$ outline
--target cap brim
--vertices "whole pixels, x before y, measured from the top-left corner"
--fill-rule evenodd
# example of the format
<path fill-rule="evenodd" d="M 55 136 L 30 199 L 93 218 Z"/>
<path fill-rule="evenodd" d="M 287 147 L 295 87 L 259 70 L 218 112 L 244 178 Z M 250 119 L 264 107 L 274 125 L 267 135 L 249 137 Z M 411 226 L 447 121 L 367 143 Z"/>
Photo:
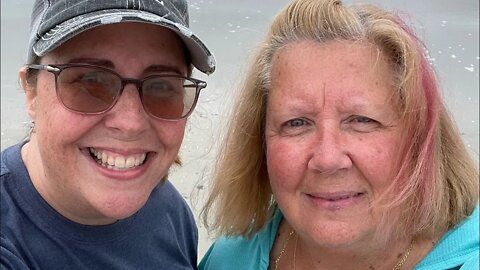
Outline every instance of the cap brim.
<path fill-rule="evenodd" d="M 192 63 L 195 67 L 206 74 L 210 74 L 214 72 L 216 64 L 215 59 L 213 55 L 206 46 L 192 31 L 181 24 L 173 22 L 169 20 L 154 14 L 148 12 L 136 10 L 134 11 L 130 10 L 113 9 L 94 12 L 75 17 L 60 24 L 55 27 L 38 39 L 33 46 L 33 52 L 38 56 L 43 56 L 55 49 L 66 41 L 84 31 L 101 25 L 125 22 L 140 22 L 153 24 L 168 28 L 177 33 L 184 43 L 189 51 Z"/>

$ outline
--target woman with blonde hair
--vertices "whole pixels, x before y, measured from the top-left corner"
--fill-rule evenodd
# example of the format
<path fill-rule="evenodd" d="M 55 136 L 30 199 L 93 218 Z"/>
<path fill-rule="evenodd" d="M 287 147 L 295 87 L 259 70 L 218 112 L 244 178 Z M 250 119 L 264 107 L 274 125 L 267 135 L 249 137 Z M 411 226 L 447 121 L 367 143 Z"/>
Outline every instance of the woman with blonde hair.
<path fill-rule="evenodd" d="M 220 154 L 210 195 L 202 214 L 206 225 L 223 237 L 214 243 L 199 265 L 201 269 L 478 269 L 479 247 L 478 200 L 478 170 L 468 153 L 442 99 L 435 75 L 424 54 L 424 47 L 410 29 L 396 15 L 371 5 L 345 7 L 340 0 L 297 0 L 292 2 L 277 15 L 251 66 L 233 113 L 230 126 Z"/>

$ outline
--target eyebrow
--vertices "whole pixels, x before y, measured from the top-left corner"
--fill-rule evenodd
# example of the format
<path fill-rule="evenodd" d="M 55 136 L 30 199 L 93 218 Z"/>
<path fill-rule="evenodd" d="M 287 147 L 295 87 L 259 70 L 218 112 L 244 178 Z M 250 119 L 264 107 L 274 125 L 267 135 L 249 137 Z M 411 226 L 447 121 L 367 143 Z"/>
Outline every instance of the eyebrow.
<path fill-rule="evenodd" d="M 183 74 L 179 68 L 174 66 L 164 65 L 151 65 L 144 70 L 144 73 L 163 72 L 171 72 L 179 74 Z"/>
<path fill-rule="evenodd" d="M 116 68 L 115 67 L 114 63 L 112 61 L 104 59 L 90 58 L 73 58 L 68 61 L 68 63 L 82 63 L 94 65 L 112 69 Z M 168 65 L 164 65 L 158 64 L 160 65 L 151 65 L 146 68 L 143 72 L 144 73 L 163 73 L 167 72 L 176 73 L 182 75 L 184 74 L 179 68 L 174 66 Z"/>
<path fill-rule="evenodd" d="M 73 63 L 90 64 L 104 67 L 109 68 L 114 68 L 115 66 L 112 61 L 103 59 L 89 58 L 73 58 L 68 61 L 68 63 Z"/>

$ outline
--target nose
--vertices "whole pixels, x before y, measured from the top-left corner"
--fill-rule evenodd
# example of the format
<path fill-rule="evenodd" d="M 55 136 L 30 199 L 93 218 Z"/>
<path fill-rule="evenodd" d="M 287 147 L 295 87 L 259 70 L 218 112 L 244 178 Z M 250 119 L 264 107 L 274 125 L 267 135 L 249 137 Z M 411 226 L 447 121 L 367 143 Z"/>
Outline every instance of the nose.
<path fill-rule="evenodd" d="M 134 138 L 136 137 L 148 128 L 149 122 L 149 116 L 144 110 L 138 89 L 135 84 L 130 83 L 125 85 L 122 93 L 114 106 L 107 114 L 105 122 L 107 127 L 112 130 L 117 131 L 130 138 Z"/>
<path fill-rule="evenodd" d="M 352 166 L 352 162 L 346 142 L 345 134 L 343 134 L 339 127 L 323 125 L 317 129 L 311 148 L 311 153 L 310 158 L 308 161 L 308 169 L 324 174 L 333 174 L 339 171 L 350 168 Z"/>

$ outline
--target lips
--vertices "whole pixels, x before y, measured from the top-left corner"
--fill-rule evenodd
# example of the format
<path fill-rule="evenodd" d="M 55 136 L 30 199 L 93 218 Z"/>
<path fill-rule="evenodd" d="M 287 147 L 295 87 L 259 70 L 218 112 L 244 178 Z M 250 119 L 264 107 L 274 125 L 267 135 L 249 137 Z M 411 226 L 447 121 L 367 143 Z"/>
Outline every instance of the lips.
<path fill-rule="evenodd" d="M 109 152 L 99 149 L 89 148 L 90 155 L 96 162 L 102 166 L 112 170 L 126 170 L 135 168 L 141 166 L 145 161 L 148 153 L 139 153 L 131 155 L 125 155 L 127 156 L 117 154 L 113 154 Z"/>
<path fill-rule="evenodd" d="M 329 201 L 335 201 L 346 200 L 352 198 L 357 197 L 363 194 L 362 192 L 338 192 L 334 193 L 315 193 L 307 194 L 307 195 L 312 197 Z"/>
<path fill-rule="evenodd" d="M 317 207 L 329 210 L 330 211 L 335 210 L 335 211 L 352 207 L 360 203 L 364 198 L 365 193 L 359 192 L 347 191 L 349 192 L 342 192 L 320 193 L 307 193 L 306 195 L 310 202 Z"/>

